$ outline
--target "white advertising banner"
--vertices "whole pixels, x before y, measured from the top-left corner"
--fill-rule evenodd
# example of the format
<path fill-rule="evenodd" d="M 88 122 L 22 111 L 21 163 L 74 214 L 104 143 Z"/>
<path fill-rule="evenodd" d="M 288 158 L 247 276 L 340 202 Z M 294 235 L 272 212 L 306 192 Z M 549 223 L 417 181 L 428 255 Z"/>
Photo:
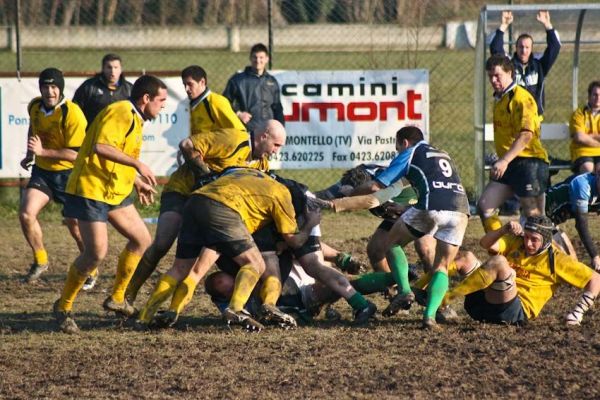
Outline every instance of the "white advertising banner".
<path fill-rule="evenodd" d="M 418 125 L 428 138 L 429 130 L 429 93 L 428 72 L 424 70 L 395 70 L 391 71 L 283 71 L 274 73 L 280 84 L 282 102 L 286 119 L 287 140 L 285 146 L 271 164 L 274 169 L 285 168 L 303 169 L 312 168 L 346 168 L 362 163 L 386 164 L 395 156 L 395 132 L 404 125 Z M 20 167 L 20 162 L 25 155 L 29 121 L 27 106 L 31 99 L 39 95 L 38 78 L 0 78 L 0 178 L 26 177 L 30 173 Z M 179 76 L 163 78 L 168 87 L 168 98 L 164 109 L 155 120 L 146 122 L 141 157 L 157 176 L 167 176 L 175 169 L 178 143 L 189 134 L 189 103 Z M 84 78 L 65 78 L 65 96 L 70 99 Z"/>
<path fill-rule="evenodd" d="M 395 134 L 402 126 L 411 125 L 421 127 L 427 139 L 429 135 L 429 86 L 427 70 L 383 70 L 379 71 L 290 71 L 274 72 L 281 88 L 281 96 L 286 122 L 287 137 L 285 146 L 271 164 L 273 168 L 347 168 L 363 163 L 387 164 L 395 155 Z"/>
<path fill-rule="evenodd" d="M 141 157 L 142 161 L 148 165 L 157 176 L 165 176 L 173 172 L 176 166 L 176 155 L 179 142 L 189 135 L 189 102 L 179 77 L 160 78 L 168 85 L 168 97 L 165 107 L 154 121 L 145 122 Z M 0 135 L 0 178 L 12 178 L 29 176 L 29 172 L 20 167 L 20 161 L 25 157 L 29 118 L 26 107 L 33 98 L 39 96 L 38 78 L 24 78 L 19 81 L 14 78 L 0 78 L 0 112 L 1 116 Z M 75 91 L 86 78 L 65 78 L 65 97 L 71 99 Z M 133 82 L 136 78 L 128 78 Z"/>

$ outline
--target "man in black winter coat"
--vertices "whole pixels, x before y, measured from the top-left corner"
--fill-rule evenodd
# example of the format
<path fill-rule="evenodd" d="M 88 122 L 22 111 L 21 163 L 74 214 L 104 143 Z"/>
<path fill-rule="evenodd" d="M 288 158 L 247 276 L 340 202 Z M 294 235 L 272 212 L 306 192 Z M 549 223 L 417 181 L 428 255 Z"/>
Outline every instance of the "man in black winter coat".
<path fill-rule="evenodd" d="M 88 122 L 88 127 L 98 113 L 105 107 L 110 104 L 117 101 L 128 99 L 131 93 L 132 84 L 124 78 L 122 71 L 121 58 L 115 54 L 106 54 L 102 60 L 102 71 L 93 77 L 88 79 L 76 90 L 73 101 L 78 104 L 83 111 Z"/>

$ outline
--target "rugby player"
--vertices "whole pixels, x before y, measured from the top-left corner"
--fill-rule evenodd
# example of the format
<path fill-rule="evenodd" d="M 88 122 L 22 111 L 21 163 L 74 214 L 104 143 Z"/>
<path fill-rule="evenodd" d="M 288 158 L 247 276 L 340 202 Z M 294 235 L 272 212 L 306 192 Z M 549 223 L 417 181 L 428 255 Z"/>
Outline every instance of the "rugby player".
<path fill-rule="evenodd" d="M 546 192 L 546 198 L 545 213 L 556 226 L 570 219 L 575 219 L 575 227 L 580 238 L 591 259 L 591 265 L 594 270 L 600 271 L 600 256 L 588 226 L 588 215 L 591 210 L 600 211 L 598 200 L 600 189 L 600 180 L 596 174 L 591 173 L 571 176 L 564 181 L 550 187 Z M 573 246 L 564 232 L 560 231 L 555 233 L 554 238 L 568 254 L 577 259 Z"/>
<path fill-rule="evenodd" d="M 482 247 L 494 254 L 484 265 L 447 293 L 444 301 L 449 302 L 460 296 L 466 296 L 464 304 L 465 310 L 473 319 L 485 322 L 507 324 L 523 324 L 532 319 L 536 318 L 561 284 L 566 283 L 584 290 L 583 294 L 575 306 L 566 316 L 566 324 L 579 326 L 586 311 L 593 306 L 595 299 L 600 291 L 600 274 L 565 254 L 552 243 L 552 238 L 554 227 L 551 220 L 545 216 L 531 216 L 526 219 L 524 226 L 515 221 L 508 222 L 500 229 L 488 232 L 480 241 Z"/>
<path fill-rule="evenodd" d="M 64 205 L 65 201 L 65 187 L 79 148 L 85 136 L 86 122 L 84 114 L 76 104 L 64 98 L 64 78 L 62 72 L 55 68 L 47 68 L 39 74 L 39 86 L 41 97 L 34 98 L 28 105 L 28 111 L 31 121 L 28 134 L 27 153 L 20 166 L 26 170 L 32 166 L 31 177 L 22 197 L 19 213 L 19 219 L 23 233 L 33 252 L 33 262 L 25 279 L 28 282 L 35 282 L 48 268 L 48 255 L 43 243 L 43 236 L 38 216 L 41 211 L 51 200 Z M 80 251 L 82 251 L 82 244 L 76 220 L 72 218 L 65 218 L 65 222 Z"/>
<path fill-rule="evenodd" d="M 486 68 L 490 83 L 494 90 L 495 101 L 493 118 L 494 122 L 494 140 L 496 152 L 499 158 L 491 167 L 490 179 L 478 201 L 478 211 L 486 231 L 499 229 L 502 225 L 497 214 L 498 207 L 514 194 L 518 195 L 523 216 L 542 215 L 544 211 L 544 193 L 549 183 L 549 161 L 547 153 L 542 145 L 540 135 L 540 120 L 535 99 L 529 92 L 514 81 L 514 66 L 510 59 L 502 55 L 493 55 L 486 61 Z"/>
<path fill-rule="evenodd" d="M 264 171 L 268 170 L 268 157 L 279 151 L 285 141 L 285 130 L 278 121 L 271 120 L 260 124 L 257 128 L 257 133 L 249 136 L 245 130 L 227 129 L 201 132 L 183 140 L 180 145 L 183 154 L 186 159 L 187 170 L 198 177 L 198 186 L 211 180 L 228 167 L 241 166 L 256 168 Z M 159 217 L 159 225 L 162 218 L 164 222 L 160 233 L 157 226 L 157 234 L 154 242 L 140 262 L 126 292 L 126 297 L 132 305 L 135 300 L 140 288 L 156 268 L 160 260 L 169 250 L 178 234 L 185 215 L 183 211 L 185 203 L 190 196 L 174 191 L 168 193 L 161 198 L 165 203 L 161 205 L 161 213 Z M 184 185 L 178 184 L 172 178 L 172 188 L 177 187 L 190 194 L 195 178 Z"/>
<path fill-rule="evenodd" d="M 308 212 L 304 225 L 299 232 L 289 190 L 266 173 L 252 168 L 230 168 L 216 180 L 194 191 L 184 209 L 185 218 L 179 235 L 175 262 L 169 271 L 162 276 L 149 300 L 139 314 L 139 322 L 149 324 L 161 303 L 173 295 L 172 303 L 184 305 L 189 302 L 198 283 L 222 254 L 232 258 L 240 267 L 236 277 L 235 289 L 229 305 L 222 314 L 227 323 L 240 324 L 252 330 L 262 330 L 262 325 L 256 321 L 244 310 L 244 306 L 265 269 L 265 261 L 250 235 L 272 221 L 286 243 L 293 248 L 298 248 L 306 241 L 313 226 L 319 223 L 318 213 Z M 276 124 L 285 132 L 279 123 L 271 121 Z"/>
<path fill-rule="evenodd" d="M 204 158 L 207 168 L 215 172 L 219 172 L 228 166 L 244 163 L 255 157 L 250 157 L 250 146 L 243 146 L 248 142 L 250 137 L 244 126 L 235 114 L 226 98 L 210 90 L 207 85 L 207 75 L 204 69 L 197 65 L 191 65 L 182 70 L 181 79 L 190 102 L 190 137 L 180 142 L 180 148 L 197 151 L 200 156 L 196 161 Z M 140 288 L 156 268 L 158 264 L 174 243 L 181 226 L 183 207 L 193 189 L 195 182 L 194 166 L 186 160 L 170 177 L 161 194 L 159 215 L 154 240 L 141 259 L 126 291 L 126 297 L 132 305 Z M 262 158 L 261 150 L 257 150 L 257 159 Z M 256 132 L 260 138 L 263 132 Z M 239 145 L 239 151 L 235 151 Z"/>
<path fill-rule="evenodd" d="M 406 210 L 396 221 L 387 235 L 381 239 L 385 241 L 384 250 L 394 279 L 398 286 L 398 293 L 383 312 L 384 316 L 390 316 L 402 309 L 409 309 L 415 298 L 410 286 L 408 275 L 409 269 L 407 260 L 402 248 L 407 244 L 426 235 L 433 235 L 436 241 L 433 257 L 433 275 L 427 289 L 428 296 L 423 318 L 423 327 L 427 329 L 436 329 L 435 315 L 448 287 L 448 267 L 455 258 L 462 242 L 468 221 L 469 209 L 468 200 L 456 168 L 448 154 L 433 147 L 426 142 L 420 129 L 413 126 L 400 128 L 396 135 L 396 147 L 398 154 L 387 169 L 375 177 L 373 181 L 367 182 L 354 190 L 352 195 L 362 195 L 381 191 L 382 198 L 389 198 L 389 192 L 399 191 L 402 185 L 401 179 L 406 178 L 415 189 L 419 196 L 417 203 Z M 374 195 L 378 205 L 382 202 Z M 339 199 L 340 202 L 349 200 Z"/>
<path fill-rule="evenodd" d="M 578 173 L 593 172 L 600 173 L 600 80 L 590 82 L 588 89 L 588 100 L 587 104 L 575 110 L 571 117 L 570 123 L 571 143 L 570 148 L 573 173 Z"/>
<path fill-rule="evenodd" d="M 73 303 L 88 275 L 105 257 L 108 247 L 108 236 L 107 221 L 129 240 L 120 255 L 112 294 L 102 303 L 105 309 L 130 316 L 134 310 L 124 297 L 126 287 L 142 255 L 151 242 L 151 235 L 133 204 L 132 191 L 135 186 L 142 204 L 152 203 L 156 179 L 150 168 L 139 160 L 142 142 L 142 128 L 145 121 L 156 117 L 163 107 L 167 97 L 167 86 L 159 79 L 150 75 L 144 75 L 134 83 L 130 100 L 116 102 L 108 106 L 99 113 L 88 130 L 68 181 L 66 191 L 68 195 L 64 216 L 77 219 L 84 245 L 83 251 L 70 267 L 60 299 L 54 305 L 55 316 L 62 331 L 71 334 L 78 332 L 78 328 L 71 314 Z"/>

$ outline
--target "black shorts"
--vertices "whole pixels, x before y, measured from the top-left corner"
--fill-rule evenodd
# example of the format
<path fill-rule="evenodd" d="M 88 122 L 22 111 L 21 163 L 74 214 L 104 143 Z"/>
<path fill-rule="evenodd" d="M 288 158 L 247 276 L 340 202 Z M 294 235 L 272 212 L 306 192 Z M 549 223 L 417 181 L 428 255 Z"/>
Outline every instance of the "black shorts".
<path fill-rule="evenodd" d="M 572 172 L 576 174 L 579 174 L 579 169 L 583 164 L 587 162 L 591 162 L 595 165 L 599 163 L 600 163 L 600 156 L 584 156 L 586 157 L 581 157 L 576 159 L 572 164 Z"/>
<path fill-rule="evenodd" d="M 549 183 L 549 165 L 543 159 L 533 158 L 518 157 L 509 163 L 507 169 L 502 177 L 496 181 L 509 186 L 517 196 L 525 198 L 528 197 L 536 197 L 545 193 Z"/>
<path fill-rule="evenodd" d="M 68 218 L 74 218 L 79 220 L 93 222 L 97 221 L 104 222 L 108 222 L 108 215 L 111 211 L 131 205 L 134 203 L 134 199 L 132 195 L 127 196 L 119 205 L 110 205 L 101 201 L 93 200 L 83 197 L 66 193 L 66 203 L 63 211 L 63 215 Z"/>
<path fill-rule="evenodd" d="M 377 228 L 378 229 L 385 230 L 383 231 L 389 232 L 395 224 L 396 220 L 388 219 L 384 219 L 379 225 Z"/>
<path fill-rule="evenodd" d="M 33 165 L 32 170 L 31 177 L 26 188 L 29 189 L 36 189 L 47 195 L 48 197 L 56 202 L 64 205 L 66 202 L 66 196 L 65 189 L 70 174 L 72 170 L 54 171 L 48 171 Z"/>
<path fill-rule="evenodd" d="M 217 201 L 201 195 L 192 195 L 187 202 L 183 211 L 183 223 L 179 234 L 176 253 L 176 257 L 183 259 L 196 258 L 204 247 L 212 248 L 227 257 L 233 258 L 256 245 L 241 218 L 239 213 Z"/>
<path fill-rule="evenodd" d="M 481 322 L 500 324 L 522 325 L 527 323 L 527 318 L 523 310 L 521 302 L 518 296 L 506 303 L 500 304 L 491 304 L 486 301 L 484 291 L 481 290 L 465 296 L 464 307 L 466 312 L 474 319 Z"/>
<path fill-rule="evenodd" d="M 321 250 L 320 237 L 316 236 L 309 236 L 306 242 L 300 247 L 296 249 L 293 249 L 294 256 L 298 259 L 307 254 L 313 253 Z"/>
<path fill-rule="evenodd" d="M 171 191 L 167 192 L 162 192 L 160 200 L 160 209 L 159 213 L 162 214 L 165 212 L 170 211 L 183 215 L 183 210 L 186 202 L 189 197 L 182 194 L 178 192 Z"/>

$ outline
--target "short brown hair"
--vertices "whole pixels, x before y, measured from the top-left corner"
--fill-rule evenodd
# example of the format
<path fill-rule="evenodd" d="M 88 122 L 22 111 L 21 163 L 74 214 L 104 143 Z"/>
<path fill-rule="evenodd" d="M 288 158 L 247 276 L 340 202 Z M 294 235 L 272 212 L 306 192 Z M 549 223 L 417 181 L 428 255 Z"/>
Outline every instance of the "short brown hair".
<path fill-rule="evenodd" d="M 592 93 L 595 88 L 600 87 L 600 81 L 593 81 L 589 84 L 588 89 L 588 97 L 591 96 Z"/>
<path fill-rule="evenodd" d="M 411 145 L 417 143 L 422 140 L 425 140 L 422 131 L 418 127 L 414 126 L 406 126 L 398 130 L 396 134 L 396 138 L 397 142 L 405 139 L 409 141 Z"/>
<path fill-rule="evenodd" d="M 151 75 L 143 75 L 134 82 L 131 93 L 131 99 L 135 101 L 139 100 L 147 93 L 151 100 L 158 95 L 160 89 L 167 89 L 166 85 L 163 81 L 156 77 Z"/>
<path fill-rule="evenodd" d="M 502 54 L 495 54 L 488 58 L 486 62 L 486 71 L 491 71 L 494 67 L 499 66 L 506 72 L 514 73 L 514 67 L 513 63 L 510 58 Z"/>

